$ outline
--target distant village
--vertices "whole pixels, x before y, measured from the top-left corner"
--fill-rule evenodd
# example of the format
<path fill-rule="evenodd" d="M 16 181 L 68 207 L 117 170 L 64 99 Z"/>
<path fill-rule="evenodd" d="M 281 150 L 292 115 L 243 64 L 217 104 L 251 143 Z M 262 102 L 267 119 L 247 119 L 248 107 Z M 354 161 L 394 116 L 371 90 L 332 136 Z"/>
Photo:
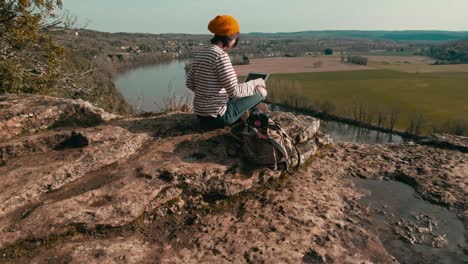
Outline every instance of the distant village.
<path fill-rule="evenodd" d="M 308 37 L 304 38 L 269 36 L 247 34 L 241 36 L 240 45 L 229 53 L 234 64 L 248 64 L 251 58 L 312 56 L 327 55 L 348 56 L 356 54 L 385 55 L 411 55 L 425 52 L 427 45 L 387 40 L 377 39 L 331 38 Z M 98 32 L 89 30 L 84 30 L 79 32 L 73 32 L 77 41 L 73 42 L 77 50 L 82 50 L 83 55 L 89 58 L 98 57 L 106 57 L 111 63 L 140 64 L 147 64 L 176 59 L 189 59 L 194 51 L 201 46 L 209 44 L 210 35 L 168 34 L 113 33 Z"/>

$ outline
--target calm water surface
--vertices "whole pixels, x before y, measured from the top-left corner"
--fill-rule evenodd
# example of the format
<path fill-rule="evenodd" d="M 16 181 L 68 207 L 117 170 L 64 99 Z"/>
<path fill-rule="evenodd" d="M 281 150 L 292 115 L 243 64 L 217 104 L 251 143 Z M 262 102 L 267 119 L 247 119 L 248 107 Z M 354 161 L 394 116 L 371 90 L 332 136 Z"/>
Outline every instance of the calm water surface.
<path fill-rule="evenodd" d="M 132 70 L 117 77 L 114 81 L 117 87 L 121 92 L 129 103 L 141 111 L 147 111 L 156 112 L 160 111 L 164 104 L 163 98 L 167 98 L 173 94 L 179 96 L 187 96 L 191 97 L 193 94 L 185 85 L 185 61 L 174 61 L 169 63 L 159 65 L 142 67 Z"/>

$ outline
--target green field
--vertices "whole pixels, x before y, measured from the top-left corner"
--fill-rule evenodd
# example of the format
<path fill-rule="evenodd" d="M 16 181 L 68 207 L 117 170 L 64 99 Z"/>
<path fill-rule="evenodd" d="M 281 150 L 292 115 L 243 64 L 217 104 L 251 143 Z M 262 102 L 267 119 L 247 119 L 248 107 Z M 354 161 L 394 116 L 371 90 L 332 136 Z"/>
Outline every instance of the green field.
<path fill-rule="evenodd" d="M 287 74 L 276 74 L 272 76 L 268 83 L 269 96 L 271 101 L 282 103 L 287 102 L 291 105 L 297 104 L 318 110 L 327 102 L 327 111 L 334 115 L 353 118 L 354 110 L 357 106 L 364 107 L 366 112 L 372 118 L 371 122 L 375 124 L 378 112 L 390 113 L 392 109 L 396 107 L 400 108 L 400 114 L 396 124 L 396 129 L 404 131 L 409 127 L 410 121 L 417 115 L 422 115 L 424 120 L 423 133 L 431 132 L 434 127 L 448 126 L 448 121 L 466 124 L 468 123 L 468 72 L 446 72 L 412 73 L 392 70 L 381 69 L 375 70 L 340 72 L 307 73 Z"/>

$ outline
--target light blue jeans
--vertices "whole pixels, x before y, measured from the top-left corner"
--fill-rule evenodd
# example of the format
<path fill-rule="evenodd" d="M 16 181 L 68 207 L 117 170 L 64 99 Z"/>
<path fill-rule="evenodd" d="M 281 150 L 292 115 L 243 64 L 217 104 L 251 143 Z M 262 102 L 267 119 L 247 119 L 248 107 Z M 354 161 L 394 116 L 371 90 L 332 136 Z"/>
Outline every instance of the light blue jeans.
<path fill-rule="evenodd" d="M 227 102 L 227 107 L 226 111 L 223 116 L 219 116 L 216 118 L 203 117 L 199 117 L 201 122 L 202 126 L 213 128 L 218 128 L 233 124 L 241 117 L 244 112 L 253 108 L 260 103 L 266 99 L 266 97 L 264 97 L 259 93 L 254 94 L 254 95 L 242 98 L 232 99 Z"/>

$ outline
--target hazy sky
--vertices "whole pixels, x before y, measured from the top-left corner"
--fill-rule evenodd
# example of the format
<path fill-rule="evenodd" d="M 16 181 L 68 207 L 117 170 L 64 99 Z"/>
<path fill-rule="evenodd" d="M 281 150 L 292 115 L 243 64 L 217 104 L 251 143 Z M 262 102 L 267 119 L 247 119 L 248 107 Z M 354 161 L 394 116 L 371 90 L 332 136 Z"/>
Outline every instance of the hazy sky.
<path fill-rule="evenodd" d="M 63 0 L 65 8 L 77 17 L 81 24 L 87 24 L 87 28 L 103 31 L 114 32 L 175 33 L 208 33 L 207 26 L 208 22 L 218 14 L 231 14 L 239 20 L 242 33 L 255 32 L 285 32 L 309 30 L 408 30 L 412 29 L 431 30 L 468 30 L 468 0 L 282 0 L 158 0 Z"/>

